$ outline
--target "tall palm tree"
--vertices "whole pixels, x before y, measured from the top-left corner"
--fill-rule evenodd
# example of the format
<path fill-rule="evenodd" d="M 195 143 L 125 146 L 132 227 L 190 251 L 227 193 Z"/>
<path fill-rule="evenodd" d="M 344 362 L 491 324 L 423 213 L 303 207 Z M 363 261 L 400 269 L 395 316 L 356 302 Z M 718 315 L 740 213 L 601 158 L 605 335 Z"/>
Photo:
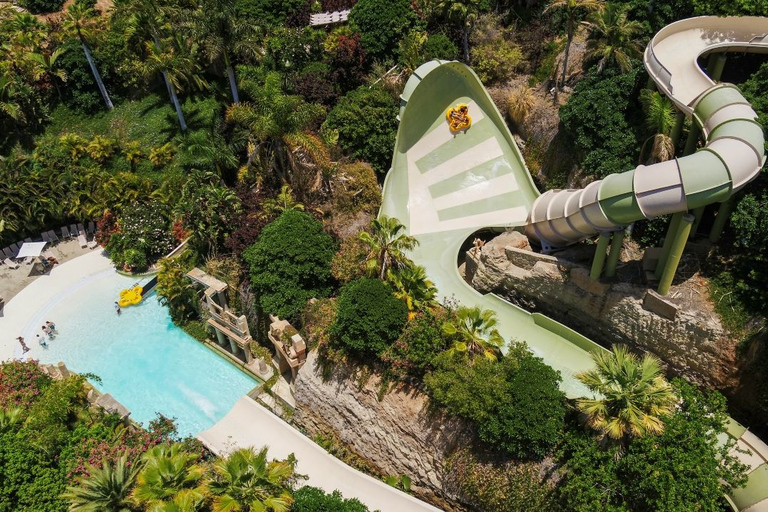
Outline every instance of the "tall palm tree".
<path fill-rule="evenodd" d="M 130 501 L 130 491 L 141 468 L 139 464 L 128 464 L 127 458 L 124 454 L 113 464 L 104 461 L 101 469 L 89 465 L 88 471 L 89 476 L 79 478 L 80 486 L 69 486 L 66 492 L 61 495 L 70 502 L 69 512 L 127 512 L 131 510 Z"/>
<path fill-rule="evenodd" d="M 142 71 L 145 76 L 150 76 L 160 72 L 168 84 L 168 90 L 179 120 L 181 130 L 186 132 L 187 124 L 178 97 L 178 93 L 191 86 L 200 90 L 208 88 L 208 83 L 201 77 L 201 68 L 195 57 L 198 49 L 196 44 L 189 45 L 181 35 L 178 34 L 174 37 L 165 39 L 159 44 L 149 41 L 145 43 L 147 58 L 143 64 Z"/>
<path fill-rule="evenodd" d="M 651 134 L 641 147 L 639 163 L 643 163 L 643 158 L 647 144 L 651 141 L 652 147 L 647 163 L 654 163 L 669 160 L 674 156 L 674 143 L 671 138 L 670 134 L 675 123 L 675 107 L 671 100 L 658 92 L 647 89 L 643 89 L 640 94 L 640 99 L 646 118 L 646 127 Z"/>
<path fill-rule="evenodd" d="M 324 114 L 324 109 L 319 105 L 306 103 L 300 96 L 286 95 L 282 91 L 280 74 L 269 73 L 262 87 L 248 82 L 241 84 L 241 88 L 253 98 L 253 102 L 245 102 L 229 106 L 226 115 L 228 121 L 241 126 L 247 130 L 248 144 L 248 168 L 255 165 L 265 171 L 272 171 L 282 184 L 288 183 L 302 199 L 311 188 L 316 188 L 321 181 L 324 170 L 330 165 L 330 154 L 326 145 L 317 137 L 306 132 L 307 128 Z"/>
<path fill-rule="evenodd" d="M 137 477 L 137 484 L 133 492 L 133 498 L 146 506 L 152 511 L 172 504 L 185 510 L 194 511 L 205 500 L 207 493 L 207 487 L 204 481 L 204 469 L 196 463 L 198 456 L 183 451 L 183 446 L 178 442 L 170 446 L 158 445 L 145 452 L 142 458 L 144 465 Z"/>
<path fill-rule="evenodd" d="M 643 355 L 642 359 L 628 352 L 627 347 L 623 345 L 614 345 L 612 352 L 595 352 L 592 357 L 596 365 L 595 369 L 577 374 L 576 377 L 595 394 L 597 398 L 580 398 L 577 402 L 577 408 L 587 416 L 587 425 L 601 432 L 611 439 L 627 442 L 630 436 L 639 437 L 663 432 L 664 428 L 662 417 L 673 412 L 677 399 L 672 388 L 662 375 L 659 360 L 650 354 Z"/>
<path fill-rule="evenodd" d="M 560 83 L 560 88 L 565 85 L 566 76 L 568 65 L 569 53 L 576 27 L 581 18 L 584 14 L 602 10 L 605 3 L 601 0 L 551 0 L 544 11 L 546 13 L 552 10 L 565 10 L 567 17 L 567 41 L 564 56 L 562 73 Z"/>
<path fill-rule="evenodd" d="M 481 0 L 435 0 L 434 9 L 442 14 L 447 21 L 460 25 L 462 33 L 462 45 L 464 61 L 469 63 L 469 34 L 482 6 Z"/>
<path fill-rule="evenodd" d="M 495 327 L 497 323 L 496 315 L 493 310 L 484 310 L 479 307 L 462 307 L 457 310 L 454 319 L 443 323 L 443 330 L 447 335 L 455 338 L 451 351 L 457 353 L 467 353 L 471 356 L 480 355 L 495 361 L 499 356 L 504 343 L 503 338 Z"/>
<path fill-rule="evenodd" d="M 437 290 L 433 282 L 427 279 L 425 267 L 411 264 L 406 266 L 399 270 L 395 271 L 389 270 L 387 274 L 388 281 L 392 284 L 395 297 L 405 301 L 409 311 L 409 319 L 413 318 L 417 312 L 435 304 L 435 298 L 437 294 Z"/>
<path fill-rule="evenodd" d="M 85 3 L 81 2 L 75 2 L 67 8 L 63 27 L 66 33 L 77 38 L 81 43 L 85 55 L 100 92 L 108 109 L 113 109 L 114 107 L 102 80 L 95 62 L 92 57 L 87 40 L 93 36 L 97 14 L 93 8 L 87 7 Z"/>
<path fill-rule="evenodd" d="M 626 72 L 632 69 L 632 60 L 641 56 L 642 52 L 642 47 L 638 40 L 643 31 L 643 25 L 638 21 L 628 19 L 629 6 L 609 3 L 604 9 L 593 13 L 585 24 L 590 33 L 587 45 L 587 61 L 597 61 L 598 72 L 602 72 L 605 67 L 615 63 L 622 72 Z"/>
<path fill-rule="evenodd" d="M 233 101 L 236 105 L 240 101 L 235 72 L 232 62 L 232 58 L 237 55 L 249 57 L 257 57 L 259 49 L 257 40 L 258 26 L 250 21 L 242 18 L 237 11 L 238 0 L 201 0 L 190 24 L 194 29 L 195 38 L 199 41 L 203 51 L 211 63 L 223 60 L 231 90 Z"/>
<path fill-rule="evenodd" d="M 263 447 L 257 454 L 251 449 L 238 449 L 225 458 L 220 458 L 213 464 L 213 477 L 210 483 L 210 490 L 214 497 L 212 508 L 214 512 L 227 512 L 231 511 L 254 512 L 268 511 L 287 512 L 293 500 L 287 487 L 289 479 L 293 476 L 294 470 L 293 462 L 287 461 L 267 461 L 267 448 Z"/>
<path fill-rule="evenodd" d="M 57 66 L 57 61 L 65 51 L 63 48 L 58 48 L 50 53 L 32 53 L 28 54 L 28 58 L 35 64 L 36 68 L 34 75 L 35 80 L 39 80 L 42 78 L 47 78 L 52 82 L 56 90 L 59 100 L 62 98 L 60 87 L 57 80 L 66 81 L 67 75 L 64 70 Z"/>
<path fill-rule="evenodd" d="M 359 233 L 359 239 L 366 244 L 369 250 L 366 260 L 366 267 L 380 279 L 384 280 L 390 268 L 402 268 L 411 262 L 404 253 L 413 249 L 418 245 L 417 239 L 405 233 L 405 227 L 398 219 L 384 215 L 371 221 L 371 233 L 363 232 Z"/>

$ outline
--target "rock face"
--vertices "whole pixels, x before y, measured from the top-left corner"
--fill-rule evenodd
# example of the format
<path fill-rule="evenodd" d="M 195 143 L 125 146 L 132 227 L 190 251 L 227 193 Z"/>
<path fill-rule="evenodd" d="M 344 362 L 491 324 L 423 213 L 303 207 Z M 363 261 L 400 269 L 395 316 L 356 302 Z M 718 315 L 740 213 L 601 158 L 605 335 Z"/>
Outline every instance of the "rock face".
<path fill-rule="evenodd" d="M 480 250 L 472 248 L 466 254 L 465 279 L 480 292 L 494 292 L 530 310 L 535 309 L 569 326 L 605 346 L 617 343 L 624 343 L 638 350 L 653 353 L 666 363 L 673 374 L 682 375 L 704 385 L 721 389 L 733 386 L 736 378 L 735 341 L 730 338 L 713 311 L 694 310 L 680 304 L 675 304 L 653 295 L 649 296 L 647 286 L 624 283 L 608 283 L 590 280 L 588 268 L 565 259 L 530 252 L 526 236 L 516 232 L 507 232 L 485 244 Z"/>
<path fill-rule="evenodd" d="M 361 384 L 353 374 L 355 368 L 347 366 L 336 368 L 326 380 L 317 361 L 317 352 L 312 350 L 295 383 L 296 408 L 293 422 L 310 435 L 334 433 L 339 440 L 383 475 L 408 475 L 412 480 L 411 491 L 421 498 L 445 510 L 462 510 L 456 502 L 457 495 L 449 489 L 453 486 L 445 468 L 446 457 L 458 446 L 465 445 L 470 437 L 468 429 L 461 421 L 430 411 L 427 396 L 414 388 L 400 387 L 386 393 L 379 401 L 380 378 L 374 375 Z"/>

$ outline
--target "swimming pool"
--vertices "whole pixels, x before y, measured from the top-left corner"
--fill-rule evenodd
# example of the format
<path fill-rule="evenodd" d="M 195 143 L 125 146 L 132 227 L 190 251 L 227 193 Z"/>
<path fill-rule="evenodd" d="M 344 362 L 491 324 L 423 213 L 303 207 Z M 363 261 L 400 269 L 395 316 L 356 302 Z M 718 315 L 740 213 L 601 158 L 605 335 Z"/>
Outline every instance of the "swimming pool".
<path fill-rule="evenodd" d="M 114 310 L 114 303 L 122 289 L 129 287 L 136 282 L 136 278 L 128 278 L 109 270 L 83 279 L 44 305 L 23 331 L 28 342 L 34 343 L 44 321 L 51 320 L 56 324 L 59 333 L 46 349 L 33 351 L 42 363 L 65 362 L 68 368 L 79 373 L 93 373 L 101 378 L 102 384 L 94 383 L 100 391 L 108 393 L 130 410 L 132 419 L 145 425 L 159 413 L 175 418 L 180 435 L 194 435 L 212 426 L 227 413 L 237 400 L 259 383 L 174 325 L 165 307 L 161 305 L 153 293 L 139 305 L 124 308 L 119 317 Z"/>

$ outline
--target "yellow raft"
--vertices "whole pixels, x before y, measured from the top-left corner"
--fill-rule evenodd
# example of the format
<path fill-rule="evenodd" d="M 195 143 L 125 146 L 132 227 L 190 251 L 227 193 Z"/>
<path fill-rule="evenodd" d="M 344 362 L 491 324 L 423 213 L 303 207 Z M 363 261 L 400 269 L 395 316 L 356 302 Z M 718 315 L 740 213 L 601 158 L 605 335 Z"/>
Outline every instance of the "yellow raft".
<path fill-rule="evenodd" d="M 142 292 L 144 287 L 137 285 L 131 288 L 122 290 L 120 293 L 120 298 L 118 302 L 119 306 L 124 307 L 137 304 L 141 302 L 142 298 Z"/>

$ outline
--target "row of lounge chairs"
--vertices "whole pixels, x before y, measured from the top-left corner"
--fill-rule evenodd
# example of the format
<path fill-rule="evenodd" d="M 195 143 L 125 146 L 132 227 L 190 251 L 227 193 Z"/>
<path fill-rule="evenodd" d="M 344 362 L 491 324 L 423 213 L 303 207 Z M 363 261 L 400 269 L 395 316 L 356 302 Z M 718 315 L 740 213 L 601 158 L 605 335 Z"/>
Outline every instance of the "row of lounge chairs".
<path fill-rule="evenodd" d="M 54 230 L 50 230 L 42 232 L 40 238 L 43 241 L 52 244 L 71 238 L 77 238 L 80 247 L 92 249 L 98 246 L 95 240 L 88 240 L 88 236 L 95 234 L 96 229 L 93 221 L 88 221 L 87 231 L 83 223 L 77 223 L 66 226 L 60 228 L 61 237 L 58 236 Z M 33 238 L 29 237 L 22 242 L 14 243 L 6 247 L 1 250 L 0 258 L 4 258 L 3 263 L 10 268 L 14 269 L 19 268 L 19 260 L 17 256 L 20 250 L 20 246 L 25 242 L 33 242 Z M 36 259 L 32 257 L 24 260 L 25 263 L 30 264 Z"/>

